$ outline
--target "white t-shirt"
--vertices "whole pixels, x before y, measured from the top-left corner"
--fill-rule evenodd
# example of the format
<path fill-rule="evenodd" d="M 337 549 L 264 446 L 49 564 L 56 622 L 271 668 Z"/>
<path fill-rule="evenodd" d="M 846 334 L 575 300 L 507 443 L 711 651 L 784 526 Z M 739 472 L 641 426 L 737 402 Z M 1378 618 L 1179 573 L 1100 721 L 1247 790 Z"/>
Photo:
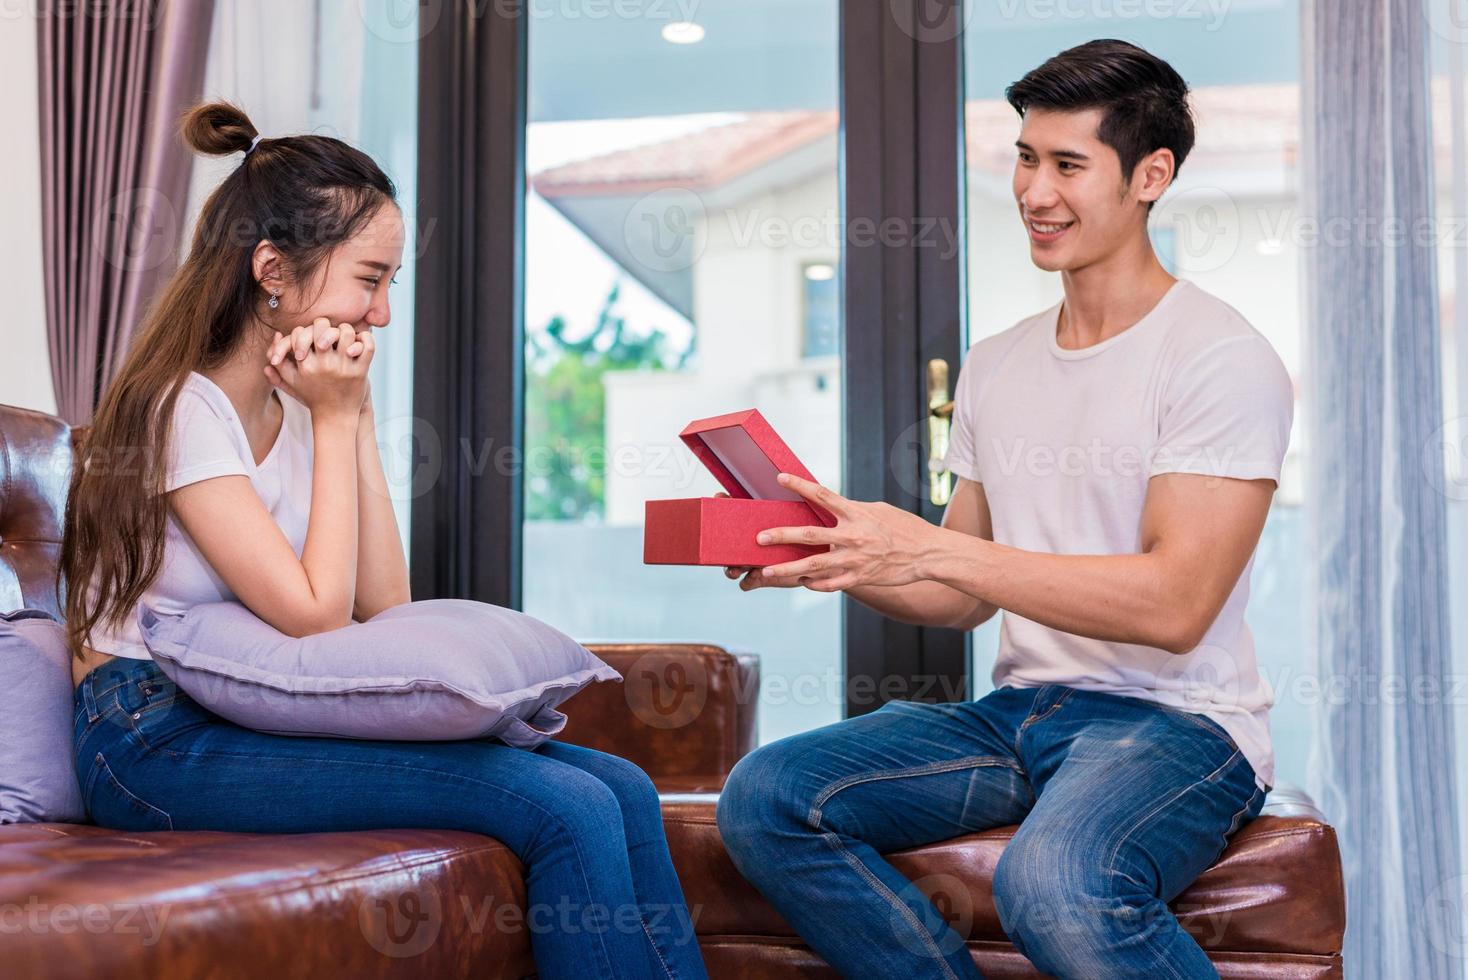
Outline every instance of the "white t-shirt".
<path fill-rule="evenodd" d="M 1055 341 L 1060 304 L 974 345 L 960 371 L 947 467 L 953 474 L 982 484 L 992 516 L 995 541 L 1026 550 L 1056 554 L 1139 554 L 1141 517 L 1150 476 L 1162 473 L 1189 473 L 1246 479 L 1279 479 L 1293 418 L 1293 389 L 1287 370 L 1267 340 L 1232 307 L 1191 283 L 1180 279 L 1150 312 L 1130 328 L 1091 347 L 1067 351 Z M 995 687 L 1054 684 L 1148 699 L 1212 718 L 1231 734 L 1266 789 L 1273 784 L 1273 757 L 1267 716 L 1275 695 L 1257 668 L 1253 638 L 1244 618 L 1253 556 L 1199 646 L 1183 656 L 1145 645 L 1103 641 L 1067 633 L 1005 611 L 992 678 Z"/>
<path fill-rule="evenodd" d="M 217 385 L 199 372 L 190 372 L 176 401 L 165 485 L 167 491 L 210 478 L 228 475 L 246 475 L 299 557 L 303 551 L 310 511 L 313 444 L 309 409 L 277 388 L 284 418 L 276 443 L 257 467 L 246 434 L 227 395 Z M 196 604 L 236 599 L 206 560 L 185 530 L 177 523 L 170 509 L 166 522 L 164 555 L 160 573 L 143 595 L 142 602 L 164 614 L 181 614 Z M 88 645 L 99 652 L 137 659 L 151 659 L 143 642 L 136 607 L 119 631 L 97 626 Z"/>

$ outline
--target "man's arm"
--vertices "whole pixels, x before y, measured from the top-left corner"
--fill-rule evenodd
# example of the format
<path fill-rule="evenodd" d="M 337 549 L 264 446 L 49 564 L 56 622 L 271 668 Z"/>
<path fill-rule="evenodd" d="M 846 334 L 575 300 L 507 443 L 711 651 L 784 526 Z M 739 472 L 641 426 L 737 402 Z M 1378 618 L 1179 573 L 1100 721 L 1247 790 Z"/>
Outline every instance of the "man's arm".
<path fill-rule="evenodd" d="M 938 581 L 922 580 L 899 586 L 859 585 L 845 590 L 848 595 L 889 618 L 914 625 L 971 630 L 991 618 L 998 609 L 992 604 Z M 952 531 L 987 540 L 993 539 L 991 516 L 982 485 L 959 477 L 956 489 L 944 513 L 941 526 Z M 745 590 L 766 587 L 791 588 L 803 585 L 797 577 L 769 579 L 760 568 L 736 570 L 743 576 L 740 587 Z"/>
<path fill-rule="evenodd" d="M 1180 654 L 1194 650 L 1218 615 L 1258 543 L 1274 488 L 1273 480 L 1238 480 L 1191 474 L 1161 474 L 1150 481 L 1142 519 L 1140 555 L 1045 555 L 994 544 L 979 550 L 948 540 L 927 565 L 933 578 L 970 594 L 980 595 L 1018 615 L 1061 631 L 1103 640 L 1145 644 Z"/>
<path fill-rule="evenodd" d="M 993 603 L 940 581 L 928 579 L 901 586 L 857 586 L 847 590 L 848 595 L 892 619 L 916 625 L 946 627 L 967 631 L 975 628 L 992 617 L 999 609 Z M 982 484 L 957 477 L 957 486 L 940 522 L 942 528 L 982 540 L 993 541 L 992 519 Z"/>
<path fill-rule="evenodd" d="M 1151 478 L 1143 511 L 1138 555 L 1057 555 L 1025 551 L 932 525 L 886 504 L 847 501 L 827 489 L 786 475 L 781 481 L 838 516 L 837 528 L 779 528 L 761 543 L 832 544 L 831 552 L 765 569 L 766 578 L 805 578 L 805 587 L 821 592 L 929 581 L 1061 631 L 1108 641 L 1142 644 L 1184 654 L 1196 647 L 1222 608 L 1258 543 L 1275 486 L 1273 479 L 1242 480 L 1173 472 Z"/>

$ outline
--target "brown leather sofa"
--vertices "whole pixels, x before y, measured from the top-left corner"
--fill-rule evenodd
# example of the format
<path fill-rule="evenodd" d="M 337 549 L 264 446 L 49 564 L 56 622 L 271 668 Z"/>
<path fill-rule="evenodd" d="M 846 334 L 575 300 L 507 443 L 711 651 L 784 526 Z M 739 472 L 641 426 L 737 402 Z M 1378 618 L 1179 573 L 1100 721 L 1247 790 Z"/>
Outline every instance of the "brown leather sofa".
<path fill-rule="evenodd" d="M 196 832 L 122 833 L 91 825 L 53 823 L 0 826 L 0 977 L 104 978 L 344 976 L 518 978 L 535 973 L 527 934 L 514 914 L 525 902 L 522 865 L 499 841 L 470 833 L 420 829 L 291 835 Z M 720 844 L 713 806 L 728 771 L 756 742 L 757 658 L 690 644 L 616 644 L 593 648 L 624 675 L 626 683 L 595 685 L 568 703 L 565 740 L 623 754 L 648 770 L 663 793 L 667 833 L 712 978 L 834 977 L 737 872 Z M 1276 790 L 1261 816 L 1238 832 L 1222 858 L 1173 904 L 1181 919 L 1227 978 L 1339 978 L 1345 904 L 1335 832 L 1303 795 Z M 0 608 L 57 608 L 52 585 L 74 436 L 60 420 L 38 413 L 0 406 Z M 1013 827 L 895 853 L 889 859 L 926 890 L 962 935 L 986 977 L 1036 976 L 1004 938 L 991 897 L 991 875 Z"/>

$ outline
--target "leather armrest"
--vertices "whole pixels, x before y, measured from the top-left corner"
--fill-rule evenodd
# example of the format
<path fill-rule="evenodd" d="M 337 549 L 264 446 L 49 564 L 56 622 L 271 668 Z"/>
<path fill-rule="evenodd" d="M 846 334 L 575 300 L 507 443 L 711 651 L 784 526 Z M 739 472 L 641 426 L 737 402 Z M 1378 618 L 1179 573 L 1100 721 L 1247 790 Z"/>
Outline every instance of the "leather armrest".
<path fill-rule="evenodd" d="M 661 793 L 698 793 L 719 791 L 736 762 L 757 745 L 757 712 L 760 678 L 758 654 L 734 654 L 718 646 L 686 643 L 587 644 L 588 648 L 623 675 L 624 681 L 592 684 L 560 706 L 569 719 L 557 740 L 619 755 L 643 767 Z"/>

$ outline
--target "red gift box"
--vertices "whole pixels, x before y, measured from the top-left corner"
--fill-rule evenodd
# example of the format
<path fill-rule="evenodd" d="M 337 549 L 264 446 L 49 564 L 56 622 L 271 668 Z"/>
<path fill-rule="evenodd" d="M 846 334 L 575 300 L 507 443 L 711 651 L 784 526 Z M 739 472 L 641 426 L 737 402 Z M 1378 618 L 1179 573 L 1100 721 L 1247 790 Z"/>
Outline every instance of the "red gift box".
<path fill-rule="evenodd" d="M 765 567 L 829 551 L 829 546 L 787 545 L 758 545 L 755 535 L 768 528 L 798 526 L 836 526 L 836 518 L 824 509 L 806 502 L 797 492 L 781 487 L 776 478 L 781 471 L 815 482 L 813 477 L 759 412 L 753 409 L 691 422 L 679 435 L 731 496 L 646 501 L 644 529 L 644 564 L 753 566 Z"/>

